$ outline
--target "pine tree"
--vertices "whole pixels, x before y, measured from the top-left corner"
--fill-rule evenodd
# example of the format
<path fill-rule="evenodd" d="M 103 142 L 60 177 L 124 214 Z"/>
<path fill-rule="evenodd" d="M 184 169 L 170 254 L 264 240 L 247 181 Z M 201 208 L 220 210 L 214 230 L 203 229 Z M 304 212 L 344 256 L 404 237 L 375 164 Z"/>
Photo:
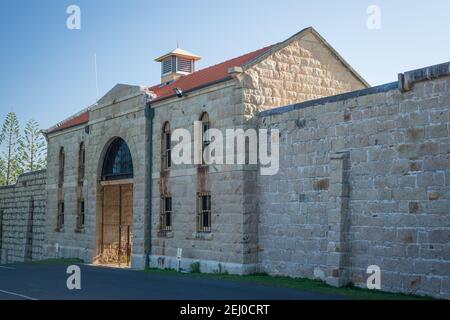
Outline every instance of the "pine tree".
<path fill-rule="evenodd" d="M 18 177 L 22 172 L 18 159 L 18 148 L 21 141 L 20 132 L 20 128 L 18 120 L 16 114 L 10 111 L 7 116 L 3 125 L 1 133 L 1 137 L 2 145 L 4 145 L 4 149 L 2 153 L 2 160 L 4 164 L 5 170 L 5 184 L 9 185 L 15 183 Z"/>
<path fill-rule="evenodd" d="M 4 160 L 3 160 L 0 155 L 0 186 L 4 186 L 6 183 L 6 176 L 5 174 L 6 172 L 4 164 Z M 4 139 L 3 134 L 0 130 L 0 147 L 2 144 Z"/>
<path fill-rule="evenodd" d="M 4 161 L 1 157 L 0 159 L 0 186 L 2 186 L 6 185 L 6 174 L 5 176 L 6 171 L 4 163 Z"/>
<path fill-rule="evenodd" d="M 45 168 L 46 164 L 46 143 L 43 135 L 40 130 L 37 122 L 33 118 L 29 121 L 28 121 L 24 130 L 24 134 L 19 147 L 19 159 L 21 168 L 25 172 L 30 172 L 38 170 Z"/>

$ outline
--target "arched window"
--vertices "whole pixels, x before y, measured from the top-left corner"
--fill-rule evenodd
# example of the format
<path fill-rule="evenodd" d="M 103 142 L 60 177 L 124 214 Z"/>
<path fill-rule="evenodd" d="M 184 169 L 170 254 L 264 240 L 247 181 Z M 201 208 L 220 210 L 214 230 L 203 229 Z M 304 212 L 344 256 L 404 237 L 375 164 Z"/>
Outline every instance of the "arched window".
<path fill-rule="evenodd" d="M 133 178 L 133 166 L 131 154 L 127 144 L 123 139 L 117 138 L 112 142 L 107 151 L 103 165 L 102 174 L 102 180 L 110 180 L 129 179 Z"/>
<path fill-rule="evenodd" d="M 65 162 L 65 156 L 64 147 L 62 147 L 60 148 L 59 157 L 59 170 L 58 183 L 58 187 L 61 188 L 62 188 L 64 184 L 64 180 Z"/>
<path fill-rule="evenodd" d="M 171 135 L 170 126 L 169 122 L 166 122 L 163 127 L 162 137 L 162 141 L 161 158 L 162 170 L 166 170 L 170 168 L 171 166 Z"/>
<path fill-rule="evenodd" d="M 208 131 L 210 128 L 209 116 L 207 112 L 204 112 L 201 117 L 200 120 L 202 123 L 202 163 L 205 164 L 205 156 L 204 152 L 206 147 L 210 144 L 210 138 L 208 132 Z"/>
<path fill-rule="evenodd" d="M 78 180 L 79 186 L 83 186 L 83 184 L 85 177 L 85 147 L 84 142 L 81 142 L 79 148 L 78 160 L 79 164 L 78 169 Z"/>

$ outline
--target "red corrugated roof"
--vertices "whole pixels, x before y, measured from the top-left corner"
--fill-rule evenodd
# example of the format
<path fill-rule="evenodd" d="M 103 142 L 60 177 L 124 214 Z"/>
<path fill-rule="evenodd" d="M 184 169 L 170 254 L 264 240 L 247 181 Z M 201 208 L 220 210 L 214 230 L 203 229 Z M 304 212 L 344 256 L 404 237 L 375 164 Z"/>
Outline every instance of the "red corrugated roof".
<path fill-rule="evenodd" d="M 166 86 L 157 85 L 149 88 L 149 90 L 154 92 L 157 96 L 153 101 L 159 101 L 170 97 L 175 96 L 174 88 L 179 88 L 185 91 L 187 91 L 205 86 L 212 83 L 228 78 L 229 74 L 228 72 L 229 68 L 241 66 L 251 61 L 264 53 L 273 46 L 269 46 L 264 48 L 224 62 L 198 71 L 183 77 Z"/>
<path fill-rule="evenodd" d="M 89 122 L 90 117 L 89 116 L 89 111 L 86 111 L 74 117 L 64 121 L 59 124 L 55 127 L 49 130 L 48 133 L 56 132 L 59 131 L 73 127 L 84 124 Z"/>
<path fill-rule="evenodd" d="M 269 50 L 273 46 L 269 46 L 261 49 L 224 62 L 195 72 L 185 76 L 166 86 L 157 85 L 147 88 L 158 96 L 153 101 L 160 101 L 176 95 L 173 88 L 179 88 L 186 92 L 194 89 L 203 87 L 209 84 L 212 84 L 230 77 L 228 72 L 229 68 L 241 66 L 251 61 Z M 54 128 L 49 129 L 48 133 L 56 132 L 73 127 L 84 124 L 89 122 L 89 110 L 74 117 L 62 122 Z"/>

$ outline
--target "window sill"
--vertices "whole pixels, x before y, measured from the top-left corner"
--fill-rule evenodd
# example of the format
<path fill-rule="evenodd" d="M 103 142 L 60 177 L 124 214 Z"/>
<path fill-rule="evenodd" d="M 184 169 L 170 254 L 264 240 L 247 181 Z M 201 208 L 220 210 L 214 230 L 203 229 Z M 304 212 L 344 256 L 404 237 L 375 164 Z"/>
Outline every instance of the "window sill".
<path fill-rule="evenodd" d="M 160 238 L 173 238 L 174 236 L 174 235 L 173 231 L 170 231 L 160 230 L 157 235 Z"/>
<path fill-rule="evenodd" d="M 57 227 L 56 229 L 55 227 L 55 232 L 62 233 L 64 232 L 64 227 Z"/>
<path fill-rule="evenodd" d="M 79 228 L 76 228 L 74 231 L 76 232 L 74 233 L 83 234 L 85 233 L 85 228 L 83 227 Z"/>
<path fill-rule="evenodd" d="M 196 240 L 210 241 L 214 240 L 214 237 L 212 233 L 210 232 L 196 232 L 194 233 L 193 234 L 193 238 Z"/>

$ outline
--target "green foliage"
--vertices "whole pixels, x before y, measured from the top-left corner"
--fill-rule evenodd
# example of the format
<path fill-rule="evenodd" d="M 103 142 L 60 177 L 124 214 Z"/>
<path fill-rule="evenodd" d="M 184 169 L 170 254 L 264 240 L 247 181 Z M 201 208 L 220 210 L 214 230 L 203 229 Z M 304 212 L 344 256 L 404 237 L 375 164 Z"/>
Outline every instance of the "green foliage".
<path fill-rule="evenodd" d="M 25 172 L 29 172 L 44 169 L 46 166 L 46 142 L 44 137 L 40 130 L 37 122 L 33 120 L 28 121 L 24 130 L 23 137 L 20 133 L 20 125 L 15 112 L 10 112 L 6 117 L 0 132 L 0 186 L 9 185 L 16 183 L 18 177 Z"/>
<path fill-rule="evenodd" d="M 6 173 L 4 159 L 0 158 L 0 186 L 2 186 L 6 184 L 6 180 L 5 171 Z"/>
<path fill-rule="evenodd" d="M 38 123 L 32 119 L 28 121 L 24 130 L 24 134 L 19 147 L 19 159 L 21 168 L 25 172 L 30 172 L 43 169 L 46 165 L 46 143 L 44 137 L 39 128 Z"/>
<path fill-rule="evenodd" d="M 2 144 L 3 149 L 0 157 L 4 165 L 4 173 L 5 179 L 4 184 L 8 184 L 7 185 L 15 183 L 19 175 L 23 172 L 21 168 L 20 163 L 18 156 L 18 149 L 21 142 L 20 129 L 19 122 L 15 113 L 9 112 L 3 124 L 0 136 L 0 140 Z"/>
<path fill-rule="evenodd" d="M 320 280 L 313 280 L 301 278 L 295 278 L 279 276 L 272 276 L 265 274 L 238 275 L 218 274 L 208 274 L 200 273 L 180 274 L 173 270 L 168 271 L 159 269 L 146 269 L 145 272 L 152 274 L 159 274 L 210 279 L 240 282 L 243 288 L 249 283 L 253 283 L 267 286 L 288 288 L 305 292 L 315 292 L 329 295 L 333 295 L 339 298 L 362 300 L 429 300 L 434 298 L 421 296 L 385 292 L 376 290 L 372 290 L 357 288 L 350 286 L 341 288 L 333 287 Z"/>

